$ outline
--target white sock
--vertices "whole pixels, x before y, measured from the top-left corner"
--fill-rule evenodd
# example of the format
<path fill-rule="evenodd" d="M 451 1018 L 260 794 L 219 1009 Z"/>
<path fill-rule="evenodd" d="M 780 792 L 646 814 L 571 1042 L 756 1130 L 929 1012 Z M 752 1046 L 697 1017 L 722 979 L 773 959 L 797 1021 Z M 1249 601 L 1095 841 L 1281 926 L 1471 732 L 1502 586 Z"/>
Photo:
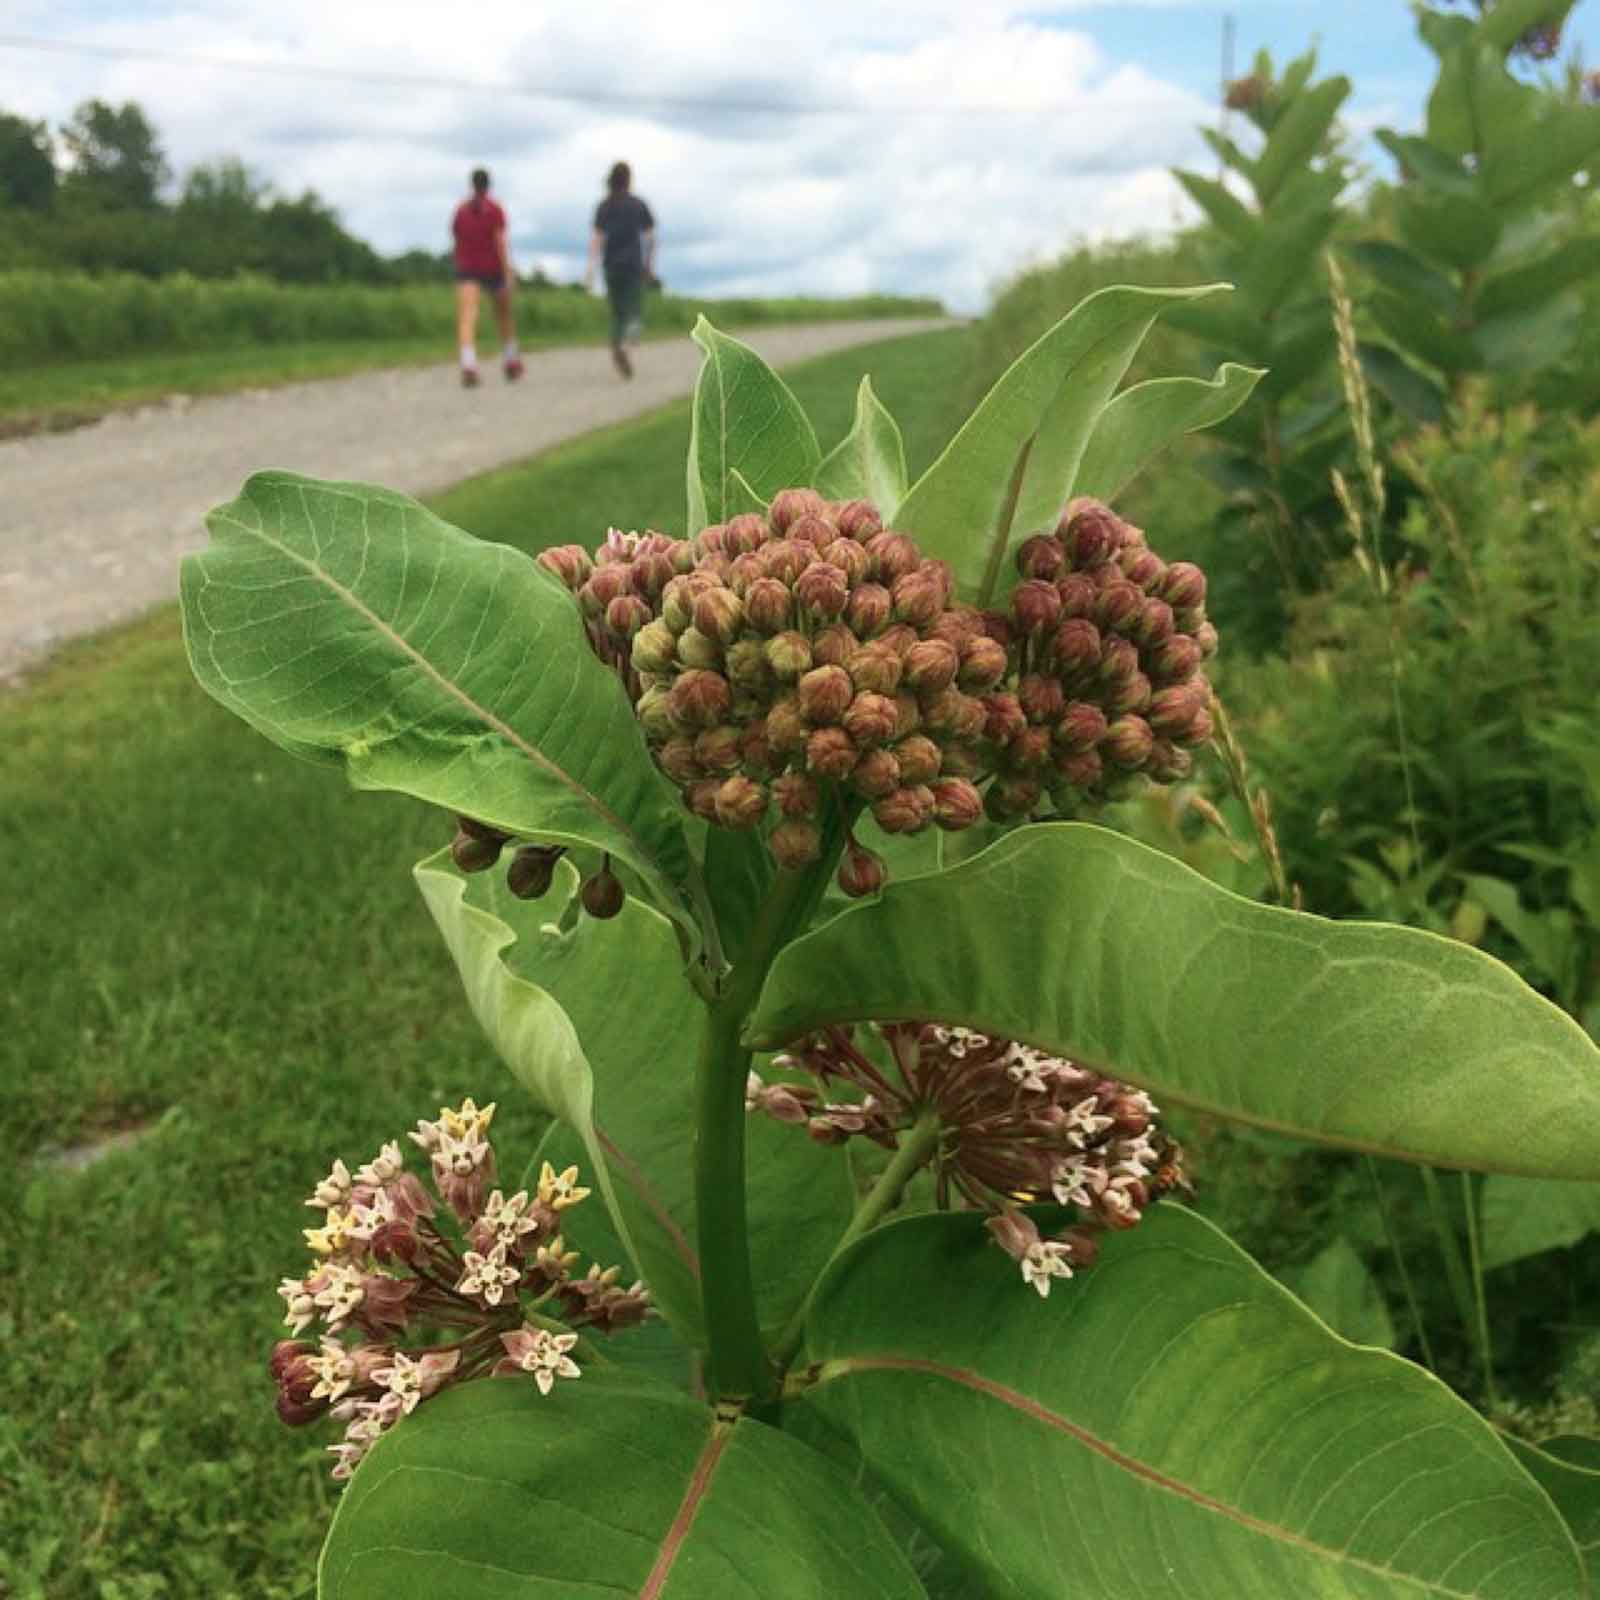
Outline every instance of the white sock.
<path fill-rule="evenodd" d="M 477 358 L 474 344 L 469 343 L 460 346 L 460 360 L 463 370 L 476 370 L 477 364 Z"/>
<path fill-rule="evenodd" d="M 504 359 L 508 362 L 517 359 L 518 353 L 518 348 L 516 340 L 512 339 L 504 344 Z"/>

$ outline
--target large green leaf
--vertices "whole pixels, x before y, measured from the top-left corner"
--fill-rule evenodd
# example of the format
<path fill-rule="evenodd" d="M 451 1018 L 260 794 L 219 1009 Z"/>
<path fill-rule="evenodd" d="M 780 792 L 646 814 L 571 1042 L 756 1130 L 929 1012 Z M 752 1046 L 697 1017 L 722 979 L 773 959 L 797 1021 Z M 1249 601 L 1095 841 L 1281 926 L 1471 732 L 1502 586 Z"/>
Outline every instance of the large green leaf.
<path fill-rule="evenodd" d="M 1589 1593 L 1577 1548 L 1554 1508 L 1484 1421 L 1433 1376 L 1391 1354 L 1345 1344 L 1207 1222 L 1164 1204 L 1134 1230 L 1105 1238 L 1099 1265 L 1038 1299 L 971 1213 L 914 1217 L 871 1233 L 828 1271 L 808 1318 L 806 1350 L 816 1381 L 807 1399 L 854 1439 L 876 1473 L 941 1542 L 991 1579 L 984 1592 L 1031 1600 L 1121 1600 L 1130 1595 L 1182 1595 L 1192 1600 L 1578 1600 Z"/>
<path fill-rule="evenodd" d="M 688 923 L 684 897 L 692 866 L 676 795 L 652 762 L 620 683 L 587 646 L 572 597 L 557 580 L 518 550 L 473 539 L 405 496 L 378 488 L 269 472 L 250 477 L 239 499 L 209 516 L 213 545 L 183 561 L 183 626 L 193 670 L 205 690 L 269 738 L 299 756 L 341 768 L 358 788 L 399 790 L 524 836 L 605 849 L 635 869 L 665 910 Z"/>
<path fill-rule="evenodd" d="M 1600 1183 L 1562 1181 L 1495 1175 L 1484 1181 L 1481 1198 L 1483 1266 L 1487 1270 L 1552 1250 L 1573 1246 L 1600 1228 Z"/>
<path fill-rule="evenodd" d="M 1110 501 L 1164 449 L 1182 435 L 1214 425 L 1234 413 L 1247 400 L 1264 371 L 1227 362 L 1211 381 L 1180 377 L 1152 380 L 1130 387 L 1114 397 L 1103 410 L 1086 447 L 1076 481 L 1076 491 Z"/>
<path fill-rule="evenodd" d="M 1545 1490 L 1566 1523 L 1587 1564 L 1592 1580 L 1596 1561 L 1600 1559 L 1600 1440 L 1577 1435 L 1556 1436 L 1542 1441 L 1536 1446 L 1508 1434 L 1505 1441 L 1524 1470 Z"/>
<path fill-rule="evenodd" d="M 548 897 L 532 903 L 513 898 L 496 872 L 463 879 L 441 854 L 418 865 L 416 878 L 459 969 L 476 1017 L 508 1066 L 539 1103 L 582 1135 L 621 1236 L 664 1310 L 686 1341 L 697 1339 L 701 1321 L 693 1187 L 694 1079 L 706 1010 L 684 980 L 677 944 L 665 919 L 631 897 L 615 919 L 569 918 L 578 874 L 563 861 Z M 763 1324 L 776 1329 L 791 1316 L 850 1218 L 853 1202 L 846 1165 L 831 1152 L 763 1116 L 747 1124 L 750 1168 L 762 1174 L 749 1199 L 751 1253 Z"/>
<path fill-rule="evenodd" d="M 319 1565 L 318 1600 L 569 1600 L 578 1596 L 635 1596 L 642 1600 L 826 1600 L 917 1600 L 923 1593 L 914 1573 L 849 1477 L 811 1449 L 777 1430 L 745 1419 L 722 1421 L 704 1405 L 625 1372 L 593 1370 L 541 1397 L 531 1379 L 514 1377 L 474 1381 L 430 1399 L 378 1441 L 342 1496 Z"/>
<path fill-rule="evenodd" d="M 814 485 L 825 497 L 840 500 L 861 498 L 874 502 L 887 523 L 892 520 L 906 489 L 907 475 L 903 443 L 897 423 L 872 390 L 870 376 L 863 375 L 858 391 L 855 417 L 851 432 L 825 457 L 815 472 Z"/>
<path fill-rule="evenodd" d="M 1447 193 L 1420 193 L 1406 187 L 1396 197 L 1396 216 L 1402 236 L 1420 254 L 1454 269 L 1468 272 L 1482 266 L 1492 255 L 1500 237 L 1504 219 L 1492 206 L 1476 196 Z"/>
<path fill-rule="evenodd" d="M 786 948 L 772 968 L 749 1031 L 756 1042 L 774 1046 L 827 1024 L 910 1017 L 954 1022 L 1029 1042 L 1139 1083 L 1158 1099 L 1306 1138 L 1434 1164 L 1553 1177 L 1600 1178 L 1600 1052 L 1572 1019 L 1534 993 L 1508 968 L 1473 948 L 1418 930 L 1373 923 L 1335 922 L 1238 898 L 1166 855 L 1093 825 L 1052 823 L 1021 827 L 975 858 L 947 871 L 901 882 Z M 1510 1093 L 1519 1115 L 1503 1114 Z"/>
<path fill-rule="evenodd" d="M 1167 305 L 1220 292 L 1225 284 L 1188 289 L 1107 288 L 1090 295 L 1023 353 L 997 382 L 937 460 L 909 491 L 896 516 L 897 526 L 917 538 L 926 554 L 950 562 L 961 598 L 981 604 L 997 601 L 1016 576 L 1008 571 L 1007 554 L 1028 535 L 1054 523 L 1073 489 L 1082 453 L 1096 421 L 1153 322 Z"/>
<path fill-rule="evenodd" d="M 753 349 L 715 329 L 702 315 L 691 334 L 705 354 L 694 397 L 687 465 L 688 527 L 691 533 L 749 508 L 751 491 L 759 502 L 769 501 L 780 488 L 809 484 L 822 456 L 812 427 L 794 394 Z M 735 471 L 744 479 L 743 487 L 733 482 Z"/>
<path fill-rule="evenodd" d="M 1315 155 L 1328 134 L 1339 109 L 1352 90 L 1348 78 L 1336 76 L 1295 96 L 1285 112 L 1279 117 L 1254 167 L 1253 182 L 1263 209 L 1269 206 L 1284 183 Z"/>

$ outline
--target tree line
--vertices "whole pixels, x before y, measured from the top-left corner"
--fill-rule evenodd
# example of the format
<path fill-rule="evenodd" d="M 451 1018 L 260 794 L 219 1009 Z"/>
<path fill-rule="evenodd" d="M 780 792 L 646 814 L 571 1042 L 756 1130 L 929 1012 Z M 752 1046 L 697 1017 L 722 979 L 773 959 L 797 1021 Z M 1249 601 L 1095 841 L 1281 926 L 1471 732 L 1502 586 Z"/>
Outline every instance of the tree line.
<path fill-rule="evenodd" d="M 192 166 L 177 185 L 157 131 L 140 105 L 89 99 L 57 128 L 0 110 L 0 268 L 63 268 L 93 272 L 124 271 L 156 277 L 179 272 L 210 278 L 250 272 L 293 283 L 424 281 L 444 275 L 446 258 L 419 249 L 388 259 L 343 227 L 336 211 L 311 188 L 291 199 L 234 156 Z"/>

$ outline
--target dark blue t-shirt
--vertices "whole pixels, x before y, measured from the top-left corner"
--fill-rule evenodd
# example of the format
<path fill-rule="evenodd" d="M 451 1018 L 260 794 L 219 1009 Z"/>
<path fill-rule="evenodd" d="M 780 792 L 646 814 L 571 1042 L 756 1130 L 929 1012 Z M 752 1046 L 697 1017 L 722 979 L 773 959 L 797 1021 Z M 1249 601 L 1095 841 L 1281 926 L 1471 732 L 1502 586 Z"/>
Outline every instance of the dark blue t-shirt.
<path fill-rule="evenodd" d="M 654 219 L 646 202 L 630 193 L 609 196 L 598 205 L 594 218 L 594 228 L 605 235 L 603 266 L 605 271 L 641 271 L 643 267 L 642 232 L 654 228 Z"/>

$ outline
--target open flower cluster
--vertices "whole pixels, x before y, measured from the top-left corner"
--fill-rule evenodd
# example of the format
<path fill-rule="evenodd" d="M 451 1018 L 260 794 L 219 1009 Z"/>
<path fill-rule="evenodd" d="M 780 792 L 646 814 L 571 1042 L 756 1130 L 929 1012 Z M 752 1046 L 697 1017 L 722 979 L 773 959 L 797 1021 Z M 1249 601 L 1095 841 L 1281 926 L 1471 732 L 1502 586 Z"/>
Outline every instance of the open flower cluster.
<path fill-rule="evenodd" d="M 314 1260 L 305 1278 L 287 1278 L 278 1286 L 294 1336 L 276 1344 L 268 1367 L 278 1387 L 277 1411 L 284 1422 L 299 1426 L 328 1415 L 345 1424 L 332 1476 L 345 1479 L 380 1434 L 446 1385 L 491 1373 L 526 1374 L 547 1394 L 557 1379 L 580 1376 L 572 1354 L 579 1326 L 607 1332 L 639 1323 L 650 1310 L 644 1286 L 618 1287 L 619 1269 L 594 1266 L 575 1277 L 578 1258 L 561 1239 L 562 1215 L 589 1196 L 573 1166 L 559 1174 L 545 1162 L 536 1189 L 507 1195 L 497 1184 L 495 1155 L 487 1135 L 495 1106 L 477 1107 L 471 1098 L 432 1122 L 421 1121 L 409 1138 L 428 1155 L 434 1192 L 405 1170 L 400 1145 L 391 1141 L 353 1174 L 340 1159 L 306 1203 L 324 1214 L 321 1225 L 303 1231 Z M 320 1324 L 316 1343 L 297 1337 Z M 546 1317 L 559 1317 L 566 1327 L 546 1325 Z"/>
<path fill-rule="evenodd" d="M 1145 546 L 1143 535 L 1095 501 L 1073 502 L 1054 531 L 1028 540 L 1018 553 L 1022 580 L 1006 610 L 985 612 L 954 602 L 950 572 L 864 502 L 829 503 L 810 489 L 787 489 L 775 496 L 766 515 L 743 514 L 687 540 L 612 531 L 594 557 L 575 545 L 548 550 L 538 559 L 576 594 L 593 648 L 625 681 L 653 756 L 698 816 L 729 829 L 770 827 L 769 844 L 780 866 L 799 868 L 817 859 L 831 794 L 866 806 L 886 833 L 966 828 L 984 813 L 1005 821 L 1038 814 L 1048 797 L 1059 813 L 1115 795 L 1133 773 L 1168 782 L 1189 770 L 1188 748 L 1209 737 L 1208 686 L 1198 668 L 1217 640 L 1204 615 L 1205 577 L 1189 563 L 1166 564 Z M 846 893 L 867 893 L 882 881 L 868 853 L 854 846 L 840 874 Z"/>
<path fill-rule="evenodd" d="M 955 1027 L 904 1021 L 878 1026 L 869 1039 L 836 1027 L 809 1036 L 772 1062 L 777 1070 L 809 1074 L 817 1085 L 749 1077 L 746 1107 L 806 1129 L 812 1138 L 830 1145 L 859 1135 L 892 1151 L 923 1109 L 934 1110 L 942 1130 L 931 1163 L 940 1205 L 959 1204 L 989 1212 L 991 1236 L 1019 1263 L 1024 1281 L 1046 1296 L 1052 1280 L 1094 1263 L 1097 1231 L 1133 1227 L 1154 1198 L 1185 1182 L 1180 1148 L 1154 1125 L 1157 1108 L 1143 1091 L 1032 1047 Z M 1079 1222 L 1047 1240 L 1017 1205 L 1050 1199 L 1078 1210 Z M 836 1099 L 838 1085 L 855 1092 Z"/>

